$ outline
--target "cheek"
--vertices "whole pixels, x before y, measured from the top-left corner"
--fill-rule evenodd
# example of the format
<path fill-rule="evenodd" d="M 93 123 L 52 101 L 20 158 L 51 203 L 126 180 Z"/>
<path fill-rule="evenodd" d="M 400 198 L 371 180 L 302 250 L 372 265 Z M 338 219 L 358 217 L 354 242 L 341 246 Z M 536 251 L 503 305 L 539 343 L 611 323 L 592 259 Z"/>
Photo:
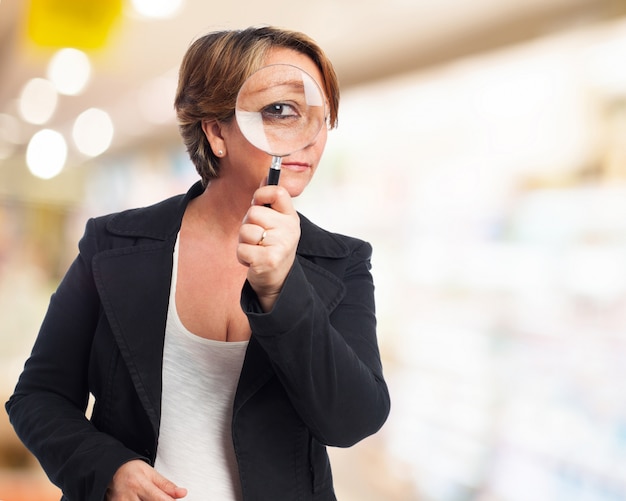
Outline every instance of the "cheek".
<path fill-rule="evenodd" d="M 315 142 L 314 147 L 318 155 L 318 162 L 325 148 L 327 142 L 328 132 L 325 126 L 320 132 Z"/>
<path fill-rule="evenodd" d="M 246 140 L 245 138 L 241 137 L 240 141 L 233 145 L 234 153 L 237 157 L 237 161 L 248 170 L 253 170 L 257 168 L 265 167 L 269 168 L 271 161 L 271 156 L 265 152 L 255 147 Z"/>

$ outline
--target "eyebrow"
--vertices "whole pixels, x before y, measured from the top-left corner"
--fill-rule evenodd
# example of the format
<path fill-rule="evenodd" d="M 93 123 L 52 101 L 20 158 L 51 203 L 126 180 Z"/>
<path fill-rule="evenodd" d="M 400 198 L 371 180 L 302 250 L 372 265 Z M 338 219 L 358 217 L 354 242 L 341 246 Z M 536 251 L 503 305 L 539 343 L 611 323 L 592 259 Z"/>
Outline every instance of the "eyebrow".
<path fill-rule="evenodd" d="M 290 80 L 288 81 L 283 81 L 271 83 L 271 82 L 261 87 L 255 88 L 250 90 L 250 92 L 263 92 L 267 91 L 271 89 L 278 89 L 282 87 L 286 87 L 304 91 L 305 86 L 302 80 Z"/>

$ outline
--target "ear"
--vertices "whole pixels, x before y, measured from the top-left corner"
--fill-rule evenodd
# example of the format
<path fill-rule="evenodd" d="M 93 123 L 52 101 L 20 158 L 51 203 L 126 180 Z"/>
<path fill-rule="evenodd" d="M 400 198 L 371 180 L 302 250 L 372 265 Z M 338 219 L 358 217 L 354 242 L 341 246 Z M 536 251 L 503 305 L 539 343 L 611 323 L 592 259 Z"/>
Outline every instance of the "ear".
<path fill-rule="evenodd" d="M 216 120 L 204 120 L 202 123 L 202 129 L 209 143 L 214 154 L 218 157 L 224 156 L 226 151 L 225 142 L 222 132 L 223 123 L 222 124 Z"/>

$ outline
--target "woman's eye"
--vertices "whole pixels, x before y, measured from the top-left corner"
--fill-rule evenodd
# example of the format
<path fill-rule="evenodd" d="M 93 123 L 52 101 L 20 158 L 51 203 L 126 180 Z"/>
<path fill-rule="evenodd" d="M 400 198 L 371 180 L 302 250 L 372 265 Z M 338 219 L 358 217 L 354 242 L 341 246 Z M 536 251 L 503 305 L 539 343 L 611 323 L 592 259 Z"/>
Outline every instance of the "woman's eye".
<path fill-rule="evenodd" d="M 273 103 L 263 108 L 262 113 L 267 116 L 280 117 L 294 117 L 298 115 L 294 107 L 289 104 L 285 103 Z"/>

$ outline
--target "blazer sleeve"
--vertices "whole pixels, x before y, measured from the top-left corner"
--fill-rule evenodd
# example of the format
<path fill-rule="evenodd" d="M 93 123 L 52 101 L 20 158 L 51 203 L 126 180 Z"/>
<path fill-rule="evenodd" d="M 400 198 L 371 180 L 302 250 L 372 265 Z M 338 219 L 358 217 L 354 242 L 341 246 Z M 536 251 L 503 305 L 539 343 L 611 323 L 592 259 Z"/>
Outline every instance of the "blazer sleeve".
<path fill-rule="evenodd" d="M 106 489 L 114 473 L 122 463 L 138 457 L 114 438 L 97 430 L 85 416 L 89 393 L 88 384 L 88 368 L 93 335 L 100 309 L 99 299 L 91 273 L 91 260 L 96 251 L 95 222 L 90 219 L 85 234 L 79 244 L 80 252 L 53 295 L 32 352 L 17 383 L 14 393 L 6 404 L 7 411 L 18 436 L 39 461 L 51 481 L 62 489 L 66 499 L 79 501 L 100 501 L 104 499 Z"/>
<path fill-rule="evenodd" d="M 377 342 L 373 279 L 370 272 L 371 245 L 361 241 L 343 261 L 342 277 L 306 260 L 295 261 L 272 312 L 263 313 L 250 285 L 246 282 L 242 295 L 242 306 L 249 319 L 253 334 L 265 350 L 294 407 L 317 440 L 326 445 L 347 447 L 376 432 L 384 424 L 390 409 L 389 392 L 383 377 L 382 366 Z M 328 292 L 333 286 L 335 291 L 343 291 L 335 301 Z"/>

